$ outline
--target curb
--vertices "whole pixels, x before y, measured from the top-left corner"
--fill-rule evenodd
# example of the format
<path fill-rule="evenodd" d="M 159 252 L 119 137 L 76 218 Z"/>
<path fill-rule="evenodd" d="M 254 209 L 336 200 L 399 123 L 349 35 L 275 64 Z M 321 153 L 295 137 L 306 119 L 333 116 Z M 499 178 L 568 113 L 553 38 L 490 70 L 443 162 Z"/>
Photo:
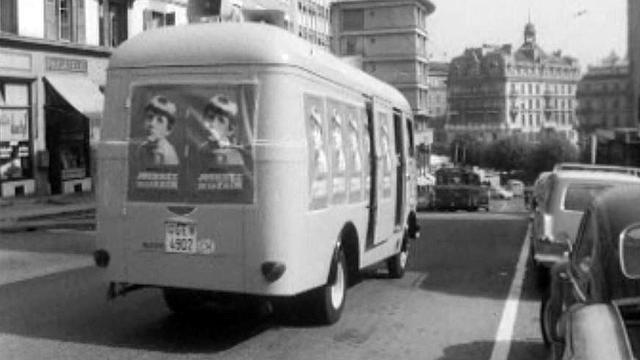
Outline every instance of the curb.
<path fill-rule="evenodd" d="M 0 218 L 0 225 L 1 227 L 3 222 L 18 222 L 35 220 L 39 218 L 43 218 L 55 216 L 62 216 L 82 213 L 95 212 L 96 208 L 95 204 L 83 204 L 81 205 L 71 205 L 56 207 L 50 207 L 38 210 L 30 209 L 26 209 L 14 211 L 6 216 Z"/>
<path fill-rule="evenodd" d="M 7 224 L 0 224 L 0 233 L 9 233 L 26 232 L 39 230 L 60 229 L 94 230 L 96 227 L 96 223 L 95 219 L 73 219 L 69 220 L 51 220 L 29 221 L 25 221 L 11 222 Z"/>

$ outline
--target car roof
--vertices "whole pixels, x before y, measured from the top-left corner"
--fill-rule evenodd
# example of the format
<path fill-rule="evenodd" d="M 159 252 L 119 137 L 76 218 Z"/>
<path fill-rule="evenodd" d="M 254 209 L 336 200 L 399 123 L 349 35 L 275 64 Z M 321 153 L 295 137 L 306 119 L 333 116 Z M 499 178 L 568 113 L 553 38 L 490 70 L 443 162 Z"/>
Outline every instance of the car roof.
<path fill-rule="evenodd" d="M 607 190 L 595 198 L 590 205 L 590 210 L 600 218 L 608 223 L 610 239 L 617 242 L 619 233 L 632 223 L 640 222 L 640 185 L 624 185 Z"/>
<path fill-rule="evenodd" d="M 589 182 L 596 181 L 607 181 L 628 182 L 633 183 L 637 182 L 640 183 L 640 177 L 628 174 L 593 171 L 587 171 L 559 170 L 551 174 L 559 180 L 567 180 L 572 181 L 572 180 Z"/>

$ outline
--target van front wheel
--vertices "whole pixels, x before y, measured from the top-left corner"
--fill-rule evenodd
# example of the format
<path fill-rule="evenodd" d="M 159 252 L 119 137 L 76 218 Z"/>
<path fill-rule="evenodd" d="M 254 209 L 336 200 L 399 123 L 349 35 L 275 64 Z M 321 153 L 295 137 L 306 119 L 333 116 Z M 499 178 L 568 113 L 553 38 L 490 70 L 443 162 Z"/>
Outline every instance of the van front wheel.
<path fill-rule="evenodd" d="M 330 272 L 331 274 L 327 283 L 323 286 L 315 290 L 310 293 L 311 307 L 313 308 L 314 320 L 321 324 L 332 324 L 338 321 L 343 310 L 346 298 L 347 284 L 347 265 L 345 256 L 343 250 L 339 249 L 333 259 Z"/>

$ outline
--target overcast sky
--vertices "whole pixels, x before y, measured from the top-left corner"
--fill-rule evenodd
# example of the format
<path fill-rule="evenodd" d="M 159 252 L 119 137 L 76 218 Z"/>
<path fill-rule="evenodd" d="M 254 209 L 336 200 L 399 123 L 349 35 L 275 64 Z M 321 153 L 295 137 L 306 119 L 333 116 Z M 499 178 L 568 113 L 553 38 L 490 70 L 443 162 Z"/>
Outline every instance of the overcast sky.
<path fill-rule="evenodd" d="M 523 41 L 523 31 L 530 11 L 532 21 L 536 27 L 538 44 L 547 52 L 561 49 L 563 53 L 578 58 L 584 72 L 586 65 L 597 63 L 613 50 L 623 58 L 627 51 L 627 25 L 626 0 L 432 0 L 437 10 L 428 17 L 428 23 L 431 51 L 434 60 L 447 60 L 459 55 L 468 47 L 476 47 L 486 43 L 493 44 L 503 44 L 510 43 L 519 48 Z"/>

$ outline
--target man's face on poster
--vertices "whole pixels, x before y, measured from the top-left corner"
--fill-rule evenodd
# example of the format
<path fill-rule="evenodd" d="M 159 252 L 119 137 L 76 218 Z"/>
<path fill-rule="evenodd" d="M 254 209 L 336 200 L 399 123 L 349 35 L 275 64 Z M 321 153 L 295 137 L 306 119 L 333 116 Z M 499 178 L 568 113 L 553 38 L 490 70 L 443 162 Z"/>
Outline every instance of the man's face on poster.
<path fill-rule="evenodd" d="M 152 109 L 148 109 L 145 113 L 145 129 L 149 140 L 154 141 L 167 137 L 171 133 L 171 129 L 172 125 L 169 120 L 168 116 Z"/>

